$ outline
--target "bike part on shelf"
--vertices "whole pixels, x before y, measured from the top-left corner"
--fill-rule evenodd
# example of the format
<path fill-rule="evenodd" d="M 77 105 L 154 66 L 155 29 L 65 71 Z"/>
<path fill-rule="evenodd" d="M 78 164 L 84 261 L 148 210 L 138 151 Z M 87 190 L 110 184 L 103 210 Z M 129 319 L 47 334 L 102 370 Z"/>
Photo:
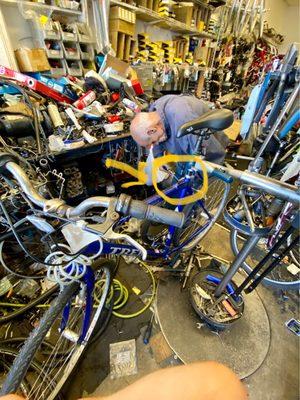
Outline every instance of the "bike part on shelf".
<path fill-rule="evenodd" d="M 213 110 L 206 113 L 204 115 L 181 126 L 177 133 L 177 139 L 188 134 L 202 135 L 207 133 L 202 131 L 207 130 L 211 130 L 212 132 L 217 131 L 223 130 L 231 126 L 234 120 L 232 111 L 224 109 L 218 110 Z"/>

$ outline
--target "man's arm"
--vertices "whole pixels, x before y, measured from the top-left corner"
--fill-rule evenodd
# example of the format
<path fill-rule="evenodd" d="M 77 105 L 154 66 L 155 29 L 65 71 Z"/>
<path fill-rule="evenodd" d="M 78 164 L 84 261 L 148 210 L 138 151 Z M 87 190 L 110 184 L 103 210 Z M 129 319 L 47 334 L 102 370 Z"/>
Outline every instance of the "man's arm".
<path fill-rule="evenodd" d="M 184 400 L 247 400 L 247 392 L 244 386 L 237 377 L 230 369 L 223 365 L 212 361 L 207 361 L 163 369 L 150 374 L 142 378 L 125 388 L 110 396 L 85 398 L 80 400 Z M 0 397 L 0 400 L 24 400 L 15 395 Z"/>
<path fill-rule="evenodd" d="M 247 393 L 245 388 L 236 375 L 228 368 L 218 363 L 209 361 L 174 367 L 163 369 L 146 376 L 122 390 L 108 397 L 96 397 L 81 399 L 82 400 L 184 400 L 247 400 Z"/>

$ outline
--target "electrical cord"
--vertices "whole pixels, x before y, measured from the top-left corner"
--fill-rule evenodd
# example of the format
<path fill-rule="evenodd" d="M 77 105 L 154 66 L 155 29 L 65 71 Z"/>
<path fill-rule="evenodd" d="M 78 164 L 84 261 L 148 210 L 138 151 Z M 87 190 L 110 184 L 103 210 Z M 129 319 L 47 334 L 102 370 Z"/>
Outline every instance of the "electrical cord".
<path fill-rule="evenodd" d="M 33 308 L 41 303 L 43 303 L 59 290 L 59 286 L 58 285 L 54 285 L 54 286 L 45 292 L 40 296 L 28 304 L 4 316 L 0 317 L 0 324 L 3 324 L 9 322 L 9 321 L 22 315 L 26 312 Z"/>
<path fill-rule="evenodd" d="M 127 314 L 123 314 L 117 311 L 121 308 L 127 303 L 129 296 L 128 290 L 118 279 L 113 279 L 113 285 L 111 286 L 111 290 L 107 300 L 107 304 L 112 300 L 116 291 L 120 292 L 119 296 L 114 300 L 113 310 L 112 311 L 112 315 L 124 319 L 128 319 L 136 317 L 140 315 L 146 311 L 150 306 L 155 298 L 156 292 L 156 283 L 155 278 L 150 268 L 143 262 L 139 261 L 142 266 L 150 276 L 152 285 L 152 293 L 150 298 L 146 305 L 135 313 Z M 94 298 L 95 302 L 99 302 L 99 297 L 94 291 Z M 96 287 L 101 287 L 103 281 L 101 280 L 96 282 Z"/>

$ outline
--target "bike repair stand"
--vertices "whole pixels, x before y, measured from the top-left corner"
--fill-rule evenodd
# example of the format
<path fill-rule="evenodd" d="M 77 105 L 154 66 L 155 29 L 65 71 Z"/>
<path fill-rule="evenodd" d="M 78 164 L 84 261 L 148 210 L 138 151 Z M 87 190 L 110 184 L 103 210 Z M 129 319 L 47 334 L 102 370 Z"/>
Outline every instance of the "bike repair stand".
<path fill-rule="evenodd" d="M 242 379 L 254 373 L 262 363 L 267 355 L 270 342 L 270 328 L 268 316 L 259 295 L 254 291 L 246 296 L 241 318 L 225 330 L 213 330 L 207 324 L 200 320 L 198 315 L 194 311 L 190 304 L 191 298 L 190 294 L 191 290 L 180 292 L 180 282 L 174 278 L 158 285 L 157 300 L 157 313 L 162 331 L 169 345 L 172 349 L 185 364 L 197 361 L 214 360 L 225 364 L 234 370 L 238 375 Z M 240 252 L 225 275 L 216 272 L 212 273 L 222 282 L 217 286 L 221 295 L 228 284 L 233 283 L 235 290 L 244 283 L 245 277 L 236 272 L 254 248 L 261 237 L 266 235 L 265 228 L 250 233 L 248 226 L 247 228 L 249 236 Z M 199 274 L 212 274 L 210 269 L 202 269 Z M 230 281 L 235 274 L 234 282 Z M 216 253 L 210 245 L 210 250 Z"/>

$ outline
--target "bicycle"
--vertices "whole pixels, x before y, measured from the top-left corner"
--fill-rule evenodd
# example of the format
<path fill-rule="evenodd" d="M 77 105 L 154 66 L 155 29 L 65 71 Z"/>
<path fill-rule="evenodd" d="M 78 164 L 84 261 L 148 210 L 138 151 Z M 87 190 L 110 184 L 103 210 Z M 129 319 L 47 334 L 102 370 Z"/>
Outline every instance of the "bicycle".
<path fill-rule="evenodd" d="M 274 103 L 271 108 L 264 125 L 260 124 L 260 129 L 264 133 L 256 138 L 258 149 L 248 168 L 251 171 L 260 173 L 280 179 L 288 180 L 292 177 L 285 172 L 289 165 L 293 163 L 299 149 L 299 133 L 290 132 L 300 122 L 300 113 L 297 99 L 299 95 L 300 86 L 298 77 L 300 68 L 295 66 L 298 53 L 296 47 L 292 45 L 277 71 L 267 73 L 264 81 L 253 90 L 242 122 L 241 135 L 246 137 L 254 126 L 260 123 L 262 116 L 271 100 L 274 99 Z M 231 221 L 231 233 L 230 238 L 232 250 L 236 257 L 241 249 L 242 243 L 240 239 L 244 240 L 243 233 L 239 227 L 239 222 L 245 221 L 251 228 L 250 232 L 245 232 L 247 236 L 254 233 L 254 223 L 250 213 L 261 204 L 259 193 L 252 192 L 252 196 L 245 196 L 246 191 L 250 193 L 250 187 L 244 187 L 236 197 L 236 204 L 243 203 L 243 211 L 237 207 L 238 211 L 236 221 L 232 220 L 227 212 L 227 222 Z M 274 199 L 266 203 L 270 206 L 266 211 L 267 216 L 277 218 L 277 222 L 273 221 L 275 233 L 270 229 L 266 229 L 257 245 L 258 253 L 265 250 L 270 251 L 276 240 L 285 229 L 286 220 L 295 214 L 290 203 Z M 284 290 L 297 289 L 299 285 L 299 278 L 288 273 L 277 274 L 283 269 L 276 269 L 271 276 L 264 276 L 263 283 L 269 286 Z M 247 273 L 251 274 L 253 269 L 250 257 L 244 260 L 242 266 Z M 300 262 L 296 246 L 290 250 L 290 255 L 294 263 L 298 266 Z M 292 234 L 287 239 L 286 247 L 292 242 Z M 233 199 L 228 206 L 233 204 Z"/>
<path fill-rule="evenodd" d="M 46 200 L 35 190 L 25 173 L 9 154 L 1 154 L 0 159 L 0 174 L 9 173 L 22 190 L 23 194 L 36 208 L 32 207 L 32 211 L 39 220 L 39 228 L 46 228 L 49 218 L 54 218 L 64 223 L 69 228 L 65 233 L 74 245 L 80 244 L 80 248 L 70 250 L 60 246 L 59 250 L 48 256 L 44 262 L 51 277 L 56 276 L 61 283 L 67 284 L 66 288 L 61 292 L 26 342 L 16 359 L 1 390 L 1 394 L 16 392 L 21 385 L 28 385 L 26 374 L 32 362 L 36 364 L 35 355 L 42 344 L 50 328 L 59 326 L 65 350 L 60 355 L 59 361 L 54 367 L 65 367 L 62 376 L 56 373 L 56 379 L 50 374 L 45 374 L 43 368 L 35 368 L 42 370 L 42 383 L 44 387 L 39 394 L 50 400 L 55 398 L 87 345 L 98 319 L 102 312 L 109 290 L 110 271 L 107 262 L 102 260 L 100 265 L 91 266 L 93 260 L 101 255 L 127 255 L 140 256 L 145 259 L 148 255 L 155 253 L 151 247 L 147 250 L 139 243 L 127 234 L 114 232 L 120 220 L 120 214 L 141 219 L 146 219 L 168 225 L 173 229 L 184 227 L 185 213 L 159 207 L 135 200 L 124 194 L 118 198 L 96 197 L 87 199 L 74 208 L 66 205 L 64 201 L 59 199 Z M 239 171 L 205 162 L 210 174 L 229 183 L 235 178 L 247 184 L 254 184 L 262 189 L 299 204 L 300 196 L 293 186 L 246 171 Z M 179 135 L 197 132 L 202 140 L 208 129 L 217 128 L 233 117 L 227 113 L 223 113 L 217 110 L 187 124 L 180 130 Z M 99 268 L 104 274 L 105 288 L 101 291 L 100 302 L 90 323 L 92 299 L 91 294 L 93 287 L 93 269 Z M 88 214 L 99 208 L 107 209 L 106 214 Z M 70 299 L 79 294 L 75 307 L 70 305 Z M 81 322 L 74 333 L 73 325 L 79 318 Z M 45 375 L 51 378 L 49 385 L 45 388 Z M 13 224 L 9 224 L 16 238 L 17 236 Z M 42 363 L 52 370 L 53 364 Z M 43 360 L 43 352 L 37 356 Z M 88 240 L 83 242 L 81 234 Z M 58 320 L 62 312 L 62 323 Z M 86 286 L 86 293 L 80 290 Z M 118 243 L 123 240 L 130 244 Z M 71 311 L 76 313 L 72 319 Z M 49 389 L 51 393 L 44 394 Z M 5 215 L 8 222 L 9 215 Z M 85 303 L 85 310 L 81 307 Z"/>
<path fill-rule="evenodd" d="M 111 263 L 108 259 L 92 262 L 98 257 L 105 246 L 101 237 L 105 239 L 109 237 L 116 239 L 124 236 L 113 233 L 112 228 L 118 218 L 118 212 L 136 217 L 145 218 L 164 223 L 171 223 L 176 227 L 181 227 L 185 219 L 183 214 L 169 210 L 165 210 L 134 200 L 127 196 L 122 196 L 118 199 L 101 197 L 88 199 L 74 208 L 67 206 L 61 199 L 54 199 L 46 200 L 35 190 L 25 173 L 18 165 L 15 158 L 8 154 L 0 154 L 1 173 L 9 173 L 19 185 L 28 200 L 43 211 L 32 208 L 33 213 L 39 220 L 39 229 L 46 229 L 49 217 L 65 222 L 69 221 L 90 233 L 92 244 L 98 246 L 97 252 L 93 251 L 92 246 L 84 245 L 82 251 L 74 252 L 64 244 L 59 244 L 58 248 L 46 257 L 44 264 L 47 268 L 47 277 L 59 283 L 63 288 L 40 321 L 39 326 L 35 328 L 25 343 L 15 361 L 2 388 L 0 393 L 7 393 L 16 392 L 22 383 L 24 394 L 32 399 L 38 398 L 51 399 L 55 398 L 83 352 L 93 332 L 104 307 L 109 292 Z M 106 217 L 102 223 L 91 224 L 78 218 L 93 207 L 103 207 L 108 209 Z M 98 300 L 96 311 L 92 317 L 93 299 L 92 295 L 94 288 L 96 270 L 103 284 L 97 296 Z M 15 236 L 19 238 L 18 234 L 5 208 L 1 202 L 2 211 Z M 2 363 L 5 370 L 16 353 L 12 351 L 5 351 L 6 357 Z M 129 240 L 134 254 L 139 253 L 140 245 L 133 240 Z M 121 251 L 117 244 L 110 254 Z M 40 371 L 36 380 L 32 381 L 32 376 Z M 44 341 L 51 328 L 50 339 Z"/>

